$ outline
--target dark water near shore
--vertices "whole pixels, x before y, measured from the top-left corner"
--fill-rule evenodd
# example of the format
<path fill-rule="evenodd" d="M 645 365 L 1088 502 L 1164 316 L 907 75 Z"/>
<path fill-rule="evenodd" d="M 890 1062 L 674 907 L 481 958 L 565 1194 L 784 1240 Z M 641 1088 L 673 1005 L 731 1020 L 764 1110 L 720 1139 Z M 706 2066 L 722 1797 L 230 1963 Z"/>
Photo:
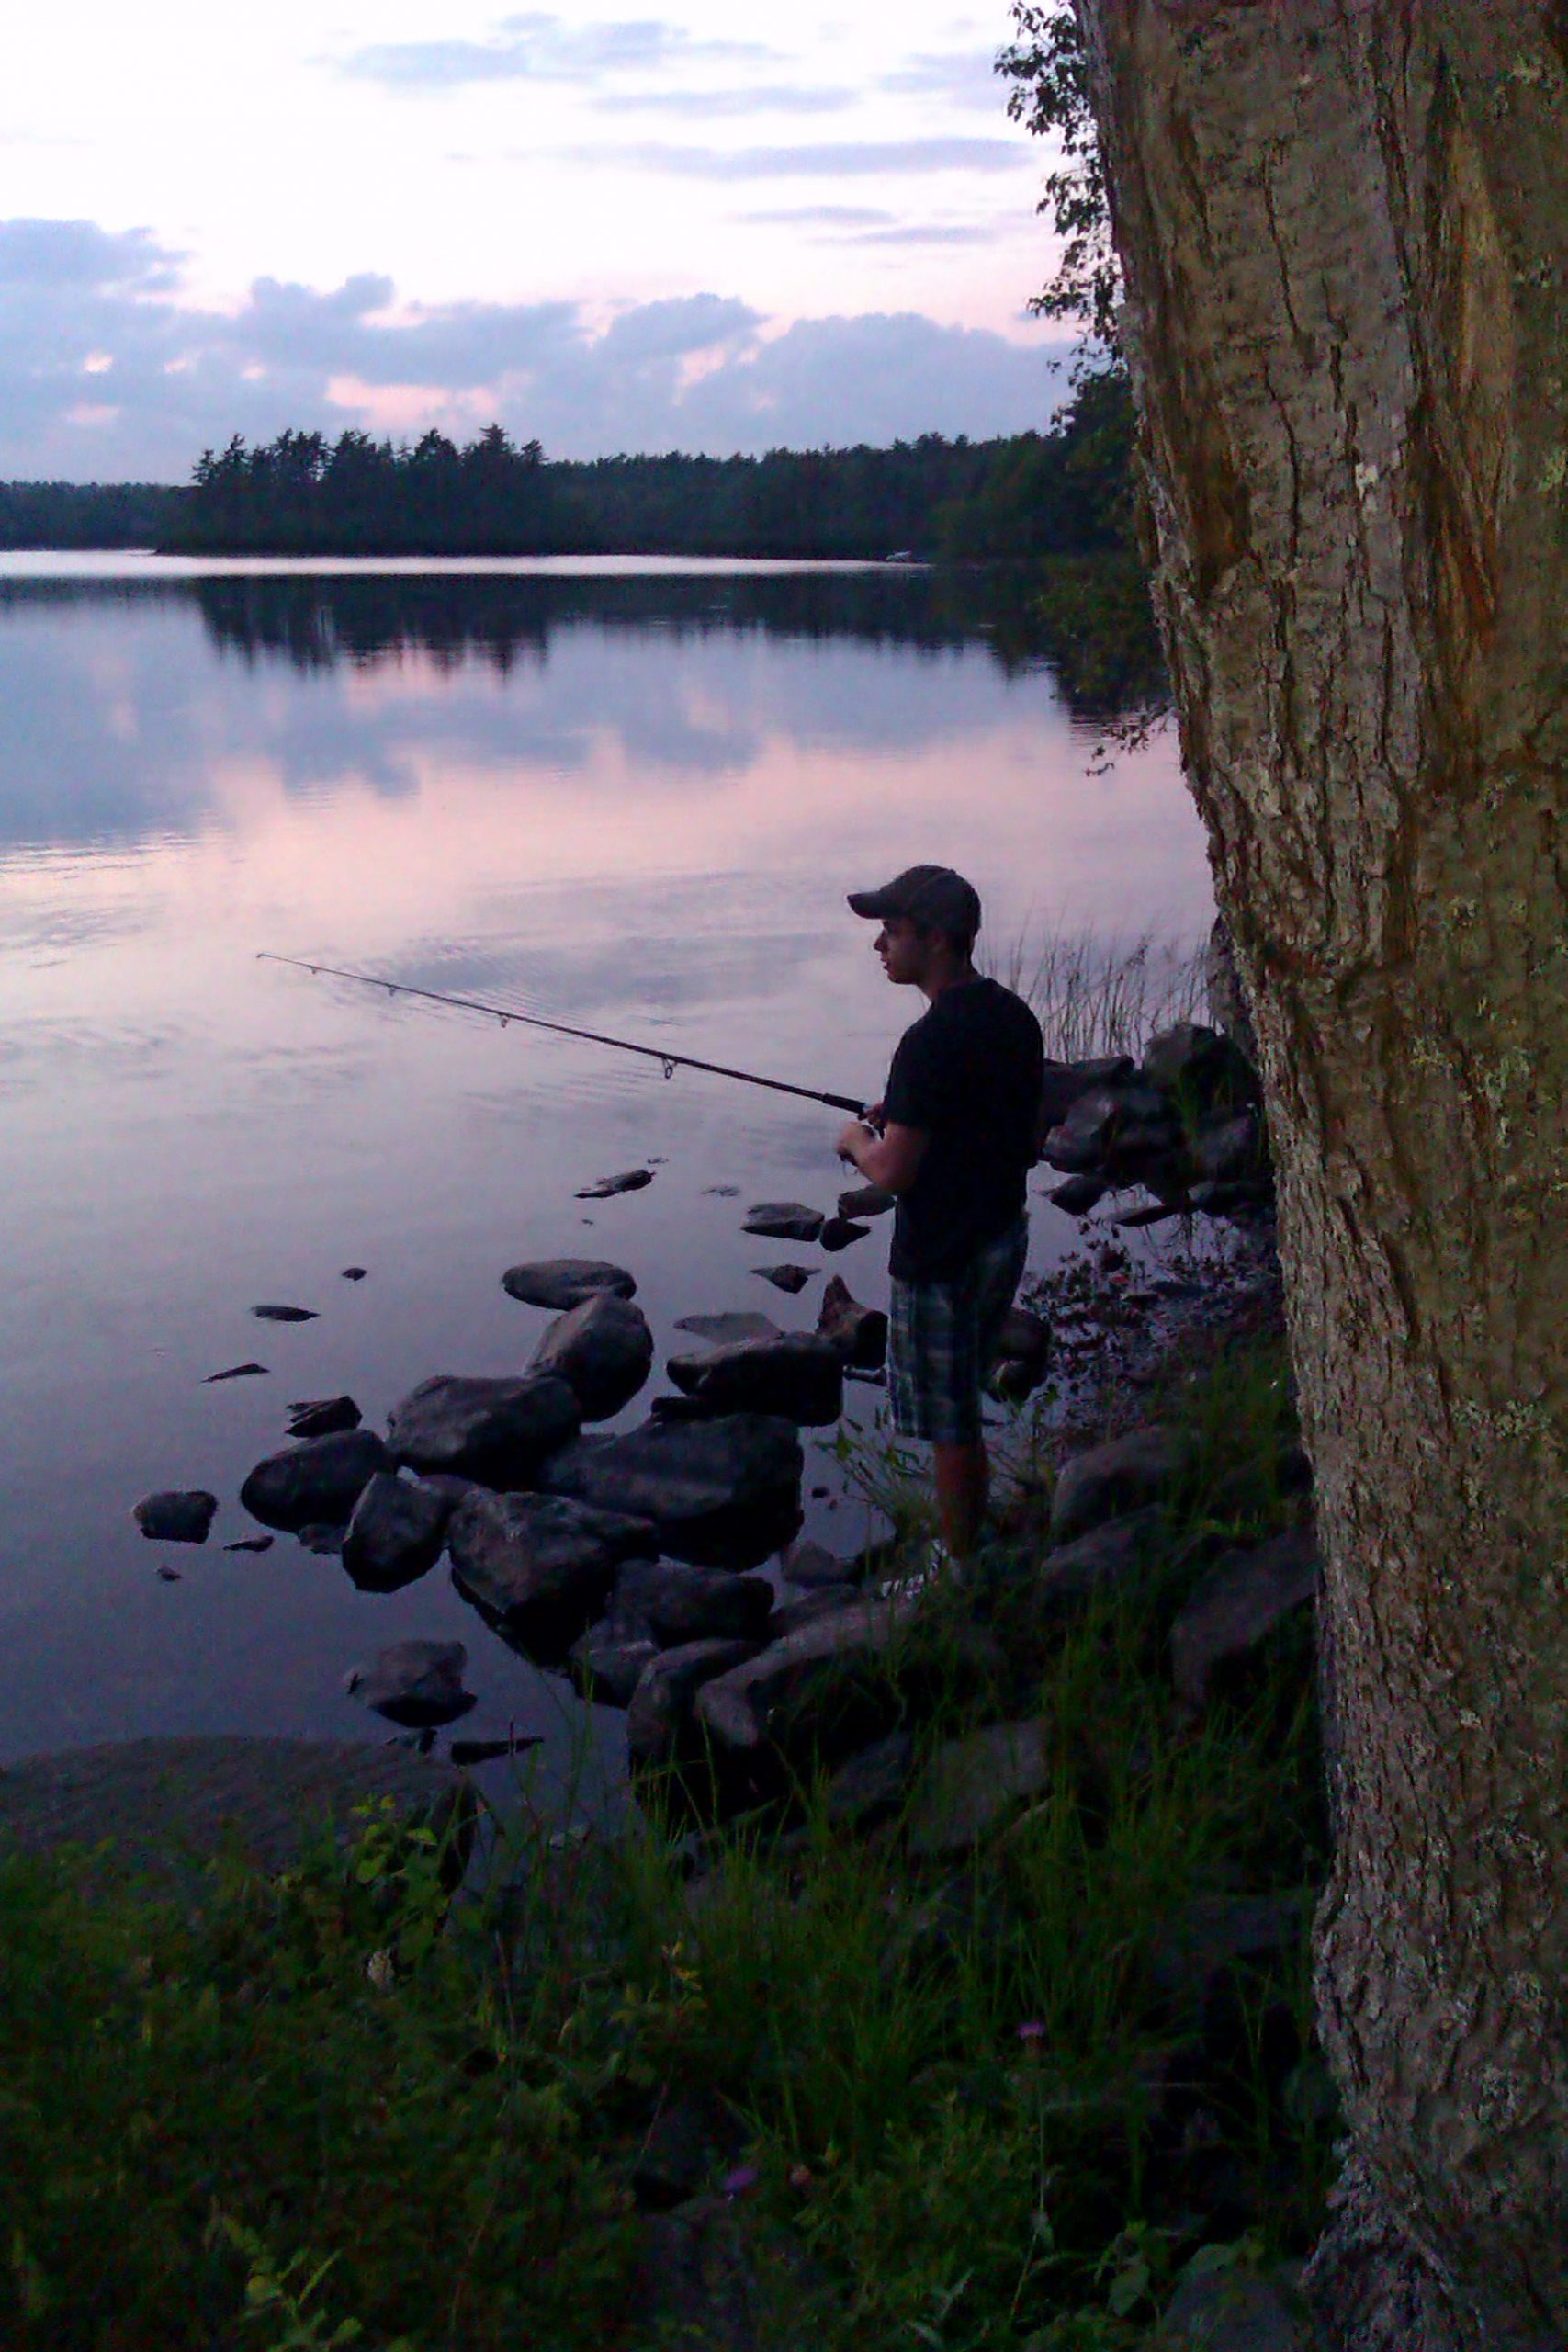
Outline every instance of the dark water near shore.
<path fill-rule="evenodd" d="M 501 1271 L 526 1256 L 608 1255 L 632 1267 L 662 1356 L 682 1312 L 750 1306 L 790 1329 L 813 1323 L 820 1281 L 784 1299 L 748 1269 L 789 1255 L 842 1272 L 859 1297 L 885 1298 L 886 1228 L 833 1260 L 739 1234 L 746 1201 L 789 1194 L 827 1205 L 839 1187 L 833 1113 L 605 1052 L 314 982 L 254 960 L 262 946 L 468 992 L 852 1094 L 872 1093 L 917 1001 L 887 991 L 842 895 L 921 858 L 958 864 L 981 888 L 993 954 L 1032 929 L 1196 940 L 1210 915 L 1201 838 L 1168 739 L 1100 775 L 1047 670 L 924 573 L 831 568 L 570 562 L 483 566 L 188 566 L 130 557 L 0 560 L 0 1757 L 155 1731 L 237 1730 L 378 1737 L 381 1727 L 341 1693 L 344 1669 L 384 1642 L 416 1633 L 465 1638 L 480 1704 L 464 1730 L 546 1729 L 558 1764 L 572 1736 L 559 1689 L 513 1657 L 435 1574 L 400 1596 L 369 1598 L 287 1536 L 259 1556 L 218 1548 L 249 1529 L 234 1498 L 249 1464 L 281 1442 L 287 1401 L 351 1389 L 372 1422 L 428 1374 L 519 1369 L 547 1318 L 500 1292 Z M 128 1514 L 145 1491 L 209 1486 L 223 1503 L 205 1549 L 147 1544 Z M 807 1434 L 816 1532 L 848 1549 L 867 1532 L 820 1440 Z M 577 1185 L 657 1158 L 655 1183 L 618 1200 L 579 1204 Z M 1045 1265 L 1076 1228 L 1037 1203 L 1032 1262 Z M 282 1328 L 250 1317 L 264 1299 L 318 1308 L 319 1321 Z M 269 1376 L 207 1386 L 206 1374 L 253 1357 Z"/>

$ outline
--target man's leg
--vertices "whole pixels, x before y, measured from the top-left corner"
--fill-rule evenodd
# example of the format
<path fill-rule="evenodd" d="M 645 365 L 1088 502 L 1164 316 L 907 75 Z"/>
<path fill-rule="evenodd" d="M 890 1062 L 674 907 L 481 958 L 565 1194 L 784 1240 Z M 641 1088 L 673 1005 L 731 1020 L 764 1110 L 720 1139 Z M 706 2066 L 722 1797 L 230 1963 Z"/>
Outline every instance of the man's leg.
<path fill-rule="evenodd" d="M 989 1475 L 987 1456 L 983 1440 L 970 1442 L 935 1442 L 933 1448 L 933 1471 L 939 1518 L 946 1547 L 955 1561 L 968 1562 L 977 1546 L 988 1494 Z"/>

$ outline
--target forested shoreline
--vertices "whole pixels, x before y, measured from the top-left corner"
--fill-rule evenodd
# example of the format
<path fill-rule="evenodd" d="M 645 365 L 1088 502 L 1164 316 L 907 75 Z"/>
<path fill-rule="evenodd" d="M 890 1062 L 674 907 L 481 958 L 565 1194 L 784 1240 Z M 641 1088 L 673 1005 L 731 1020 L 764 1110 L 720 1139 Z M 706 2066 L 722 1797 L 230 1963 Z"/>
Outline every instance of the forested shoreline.
<path fill-rule="evenodd" d="M 389 555 L 669 554 L 796 559 L 879 559 L 897 553 L 984 561 L 1113 551 L 1128 545 L 1132 429 L 1125 378 L 1111 371 L 1089 378 L 1050 431 L 978 441 L 929 435 L 883 449 L 863 447 L 716 458 L 676 453 L 551 462 L 536 441 L 517 445 L 496 424 L 463 447 L 433 431 L 409 445 L 348 430 L 335 438 L 291 430 L 254 447 L 237 435 L 221 453 L 204 452 L 188 487 L 0 483 L 0 547 L 150 547 L 175 554 Z"/>
<path fill-rule="evenodd" d="M 74 483 L 60 481 L 0 481 L 0 548 L 75 549 L 145 548 L 163 544 L 176 528 L 190 494 L 186 489 L 157 483 Z"/>

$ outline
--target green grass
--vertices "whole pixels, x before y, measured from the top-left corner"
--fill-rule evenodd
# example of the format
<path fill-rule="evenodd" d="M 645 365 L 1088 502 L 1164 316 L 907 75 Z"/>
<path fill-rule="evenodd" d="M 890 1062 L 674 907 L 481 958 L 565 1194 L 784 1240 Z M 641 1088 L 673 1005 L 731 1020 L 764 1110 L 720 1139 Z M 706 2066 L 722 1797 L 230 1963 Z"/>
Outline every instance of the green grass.
<path fill-rule="evenodd" d="M 1163 1656 L 1170 1613 L 1218 1546 L 1267 1534 L 1290 1514 L 1271 1466 L 1292 1426 L 1279 1349 L 1262 1346 L 1167 1405 L 1192 1428 L 1196 1463 L 1145 1589 L 1055 1637 L 1039 1624 L 1022 1522 L 980 1600 L 945 1602 L 920 1631 L 937 1711 L 909 1718 L 924 1746 L 998 1716 L 1039 1714 L 1053 1770 L 1025 1815 L 954 1866 L 913 1860 L 896 1821 L 857 1837 L 829 1821 L 819 1785 L 801 1792 L 784 1840 L 745 1823 L 705 1845 L 710 1867 L 690 1883 L 652 1805 L 626 1837 L 536 1851 L 520 1880 L 446 1907 L 434 1856 L 371 1821 L 349 1869 L 324 1849 L 276 1886 L 216 1871 L 197 1913 L 99 1890 L 94 1874 L 10 1860 L 0 1867 L 0 2339 L 17 2352 L 225 2352 L 229 2346 L 636 2352 L 659 2341 L 639 2309 L 630 2167 L 662 2096 L 705 2092 L 728 2112 L 754 2181 L 734 2209 L 761 2247 L 790 2244 L 765 2344 L 842 2352 L 1099 2352 L 1134 2344 L 1179 2266 L 1242 2238 L 1276 2256 L 1308 2244 L 1319 2214 L 1329 2126 L 1282 2098 L 1272 2043 L 1310 2033 L 1304 1951 L 1242 1998 L 1237 2062 L 1203 2097 L 1228 2186 L 1206 2205 L 1162 2115 L 1158 2082 L 1187 2063 L 1150 1975 L 1163 1928 L 1192 1897 L 1310 1883 L 1325 1863 L 1308 1655 L 1300 1643 L 1186 1734 L 1172 1722 Z M 888 1663 L 888 1707 L 908 1707 L 908 1655 Z M 972 1657 L 975 1617 L 992 1638 L 988 1667 Z"/>

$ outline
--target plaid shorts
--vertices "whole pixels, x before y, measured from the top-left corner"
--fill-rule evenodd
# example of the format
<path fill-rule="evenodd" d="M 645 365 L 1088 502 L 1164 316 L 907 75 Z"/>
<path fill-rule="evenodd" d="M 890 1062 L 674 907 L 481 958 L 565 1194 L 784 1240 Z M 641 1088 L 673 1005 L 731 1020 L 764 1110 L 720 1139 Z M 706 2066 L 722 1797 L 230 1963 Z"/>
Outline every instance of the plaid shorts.
<path fill-rule="evenodd" d="M 981 1436 L 980 1393 L 996 1360 L 1003 1326 L 1023 1271 L 1028 1239 L 1028 1216 L 1021 1216 L 1001 1237 L 980 1250 L 957 1278 L 943 1282 L 892 1282 L 887 1388 L 894 1429 L 900 1435 L 940 1442 L 973 1443 Z"/>

